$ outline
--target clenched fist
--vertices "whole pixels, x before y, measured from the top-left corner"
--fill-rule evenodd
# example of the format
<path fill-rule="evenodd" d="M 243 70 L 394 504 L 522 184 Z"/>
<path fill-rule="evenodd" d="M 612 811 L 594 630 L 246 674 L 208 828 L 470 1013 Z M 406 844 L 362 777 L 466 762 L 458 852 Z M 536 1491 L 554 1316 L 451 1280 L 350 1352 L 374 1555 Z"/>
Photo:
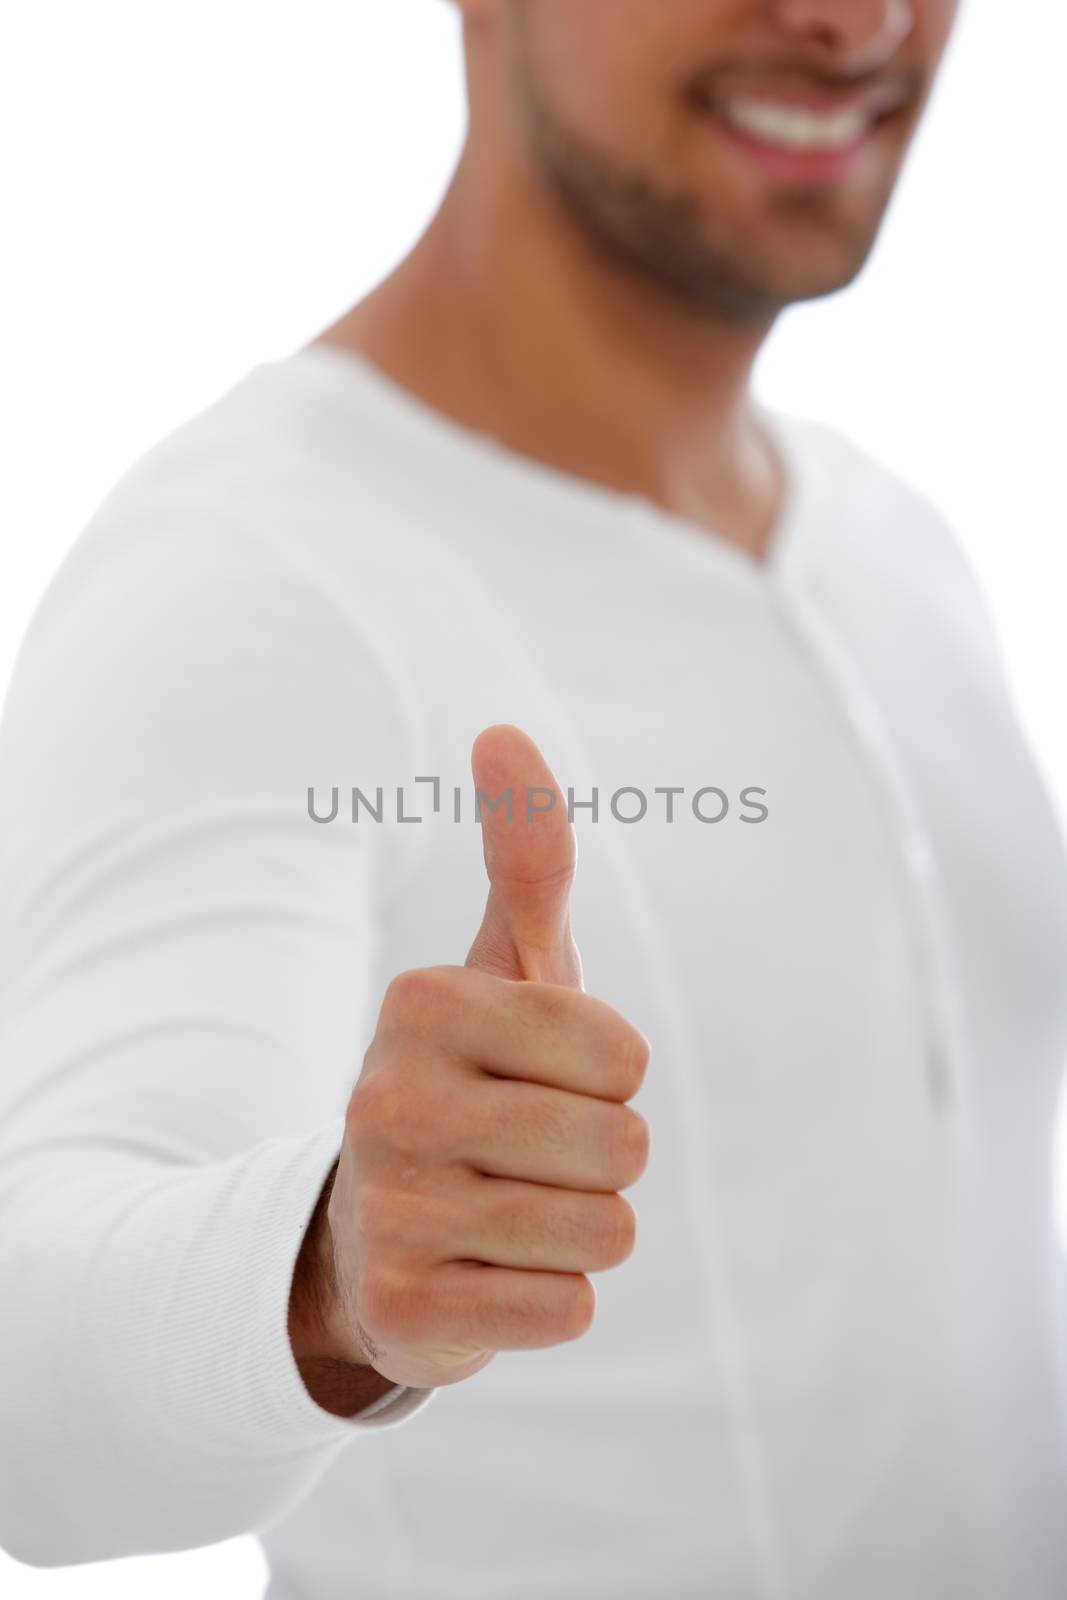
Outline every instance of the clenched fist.
<path fill-rule="evenodd" d="M 319 1355 L 365 1367 L 396 1383 L 428 1388 L 458 1382 L 485 1368 L 497 1351 L 547 1347 L 582 1336 L 594 1320 L 595 1292 L 587 1274 L 619 1265 L 632 1253 L 636 1215 L 620 1193 L 644 1172 L 649 1152 L 649 1125 L 626 1103 L 642 1084 L 649 1057 L 648 1041 L 617 1010 L 583 991 L 580 959 L 570 928 L 569 895 L 576 864 L 576 839 L 558 786 L 535 744 L 515 726 L 497 725 L 480 733 L 471 752 L 475 786 L 493 800 L 510 787 L 514 811 L 482 809 L 483 845 L 490 888 L 483 921 L 464 965 L 409 970 L 391 981 L 347 1111 L 345 1135 L 320 1234 L 329 1294 L 322 1309 Z M 556 807 L 527 816 L 527 789 L 554 791 Z"/>

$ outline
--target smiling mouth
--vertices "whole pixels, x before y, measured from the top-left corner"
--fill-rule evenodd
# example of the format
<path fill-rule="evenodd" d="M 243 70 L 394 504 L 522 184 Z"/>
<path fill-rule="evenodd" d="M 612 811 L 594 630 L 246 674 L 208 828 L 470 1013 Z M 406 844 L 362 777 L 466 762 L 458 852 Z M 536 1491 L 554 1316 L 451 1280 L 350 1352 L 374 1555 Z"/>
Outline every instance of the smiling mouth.
<path fill-rule="evenodd" d="M 772 148 L 798 152 L 830 152 L 844 150 L 858 143 L 873 125 L 874 119 L 867 111 L 855 106 L 821 110 L 770 99 L 739 97 L 726 100 L 717 110 L 718 114 L 730 127 Z"/>
<path fill-rule="evenodd" d="M 695 96 L 696 108 L 748 143 L 787 157 L 834 157 L 853 152 L 862 147 L 877 127 L 904 109 L 905 97 L 901 91 L 886 89 L 831 101 L 819 100 L 801 91 L 743 90 Z"/>

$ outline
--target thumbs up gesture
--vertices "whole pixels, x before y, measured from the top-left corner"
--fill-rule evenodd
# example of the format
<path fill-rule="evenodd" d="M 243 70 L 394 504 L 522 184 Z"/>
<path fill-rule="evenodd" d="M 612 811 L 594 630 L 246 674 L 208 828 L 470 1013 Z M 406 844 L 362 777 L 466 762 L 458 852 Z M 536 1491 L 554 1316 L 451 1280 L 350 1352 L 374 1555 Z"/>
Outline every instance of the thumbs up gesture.
<path fill-rule="evenodd" d="M 493 802 L 510 788 L 513 808 L 482 806 L 483 847 L 490 888 L 483 920 L 464 964 L 406 970 L 389 983 L 374 1035 L 348 1105 L 345 1135 L 327 1211 L 333 1294 L 330 1355 L 375 1369 L 392 1382 L 428 1388 L 462 1381 L 484 1368 L 498 1351 L 548 1347 L 583 1336 L 592 1323 L 597 1298 L 587 1274 L 619 1265 L 634 1249 L 636 1215 L 618 1191 L 638 1180 L 649 1158 L 649 1125 L 626 1104 L 642 1084 L 649 1057 L 648 1041 L 615 1008 L 583 992 L 580 957 L 570 929 L 569 897 L 576 866 L 576 839 L 563 796 L 538 748 L 520 729 L 507 724 L 486 728 L 473 743 L 472 768 L 476 787 Z"/>

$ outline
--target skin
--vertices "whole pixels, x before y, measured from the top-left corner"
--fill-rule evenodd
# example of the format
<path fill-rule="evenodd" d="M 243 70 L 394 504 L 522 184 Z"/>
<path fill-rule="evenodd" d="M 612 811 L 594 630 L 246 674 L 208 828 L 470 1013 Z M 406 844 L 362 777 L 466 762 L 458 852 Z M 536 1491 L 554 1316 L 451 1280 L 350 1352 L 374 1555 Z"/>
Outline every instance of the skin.
<path fill-rule="evenodd" d="M 870 253 L 949 36 L 957 0 L 621 0 L 463 0 L 470 116 L 466 145 L 441 206 L 411 253 L 377 289 L 321 334 L 318 341 L 364 356 L 431 406 L 552 468 L 649 499 L 763 559 L 781 506 L 784 474 L 749 395 L 750 375 L 761 345 L 785 305 L 837 291 L 855 278 Z M 777 179 L 750 162 L 693 97 L 741 88 L 838 100 L 861 89 L 899 93 L 904 103 L 881 124 L 864 157 L 840 182 L 814 185 Z"/>
<path fill-rule="evenodd" d="M 469 137 L 442 204 L 414 249 L 388 278 L 315 341 L 366 359 L 427 404 L 552 469 L 646 498 L 763 560 L 782 504 L 783 474 L 749 393 L 753 361 L 782 308 L 848 285 L 868 258 L 953 25 L 953 0 L 462 0 L 470 107 Z M 289 1338 L 309 1392 L 326 1409 L 351 1416 L 394 1382 L 430 1387 L 470 1378 L 501 1349 L 539 1348 L 579 1337 L 591 1326 L 596 1300 L 588 1274 L 620 1264 L 634 1248 L 635 1214 L 619 1192 L 638 1178 L 649 1156 L 649 1127 L 629 1105 L 648 1065 L 648 1042 L 617 1011 L 584 992 L 567 910 L 576 844 L 562 807 L 527 824 L 487 814 L 482 827 L 490 889 L 485 918 L 464 965 L 416 970 L 393 979 L 349 1104 L 343 1148 L 305 1237 L 293 1281 Z M 833 103 L 860 90 L 891 94 L 894 105 L 855 161 L 831 183 L 786 175 L 746 156 L 707 108 L 737 90 Z M 471 757 L 474 782 L 487 793 L 557 785 L 537 747 L 519 730 L 503 724 L 480 733 Z"/>
<path fill-rule="evenodd" d="M 329 1190 L 306 1237 L 294 1281 L 289 1332 L 305 1385 L 324 1409 L 352 1415 L 393 1382 L 428 1388 L 458 1382 L 483 1369 L 498 1351 L 545 1347 L 579 1337 L 591 1326 L 597 1301 L 587 1273 L 622 1264 L 635 1246 L 636 1214 L 619 1192 L 637 1180 L 647 1164 L 651 1134 L 645 1118 L 625 1104 L 641 1087 L 649 1060 L 649 1042 L 615 1008 L 583 991 L 581 961 L 570 927 L 569 899 L 576 866 L 576 839 L 562 792 L 536 745 L 511 724 L 483 730 L 471 750 L 473 783 L 492 799 L 510 786 L 515 800 L 512 821 L 503 808 L 482 814 L 483 849 L 490 888 L 483 919 L 464 965 L 413 969 L 393 978 L 347 1109 L 344 1140 Z M 556 806 L 527 822 L 523 797 L 532 788 L 553 790 Z"/>

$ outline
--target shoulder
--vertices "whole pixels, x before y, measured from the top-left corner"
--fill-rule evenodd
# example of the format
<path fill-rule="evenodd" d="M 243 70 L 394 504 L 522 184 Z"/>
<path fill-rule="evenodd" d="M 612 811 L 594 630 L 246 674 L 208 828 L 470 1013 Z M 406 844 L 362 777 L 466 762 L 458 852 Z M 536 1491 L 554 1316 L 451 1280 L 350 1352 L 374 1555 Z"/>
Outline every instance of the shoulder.
<path fill-rule="evenodd" d="M 401 654 L 375 615 L 373 585 L 339 584 L 313 528 L 317 501 L 337 507 L 319 467 L 253 374 L 160 440 L 128 467 L 75 536 L 33 610 L 16 654 L 0 725 L 0 763 L 62 739 L 68 751 L 79 750 L 94 781 L 114 772 L 116 785 L 134 760 L 158 795 L 194 785 L 290 783 L 292 773 L 336 770 L 356 739 L 380 757 L 379 766 L 416 744 L 422 715 L 417 688 Z"/>
<path fill-rule="evenodd" d="M 814 419 L 792 415 L 779 415 L 777 421 L 798 477 L 802 514 L 813 522 L 812 533 L 859 560 L 903 566 L 909 557 L 956 566 L 965 561 L 958 538 L 932 499 L 879 456 L 835 426 Z"/>
<path fill-rule="evenodd" d="M 304 659 L 303 642 L 346 633 L 363 653 L 376 650 L 375 585 L 397 542 L 378 537 L 385 513 L 373 437 L 362 438 L 358 420 L 349 419 L 343 441 L 328 432 L 329 412 L 299 383 L 299 370 L 288 362 L 266 362 L 254 368 L 130 462 L 73 538 L 39 600 L 27 632 L 33 640 L 74 624 L 77 613 L 135 629 L 138 617 L 168 636 L 191 627 L 202 643 L 221 632 L 231 641 L 246 636 L 257 649 L 269 637 L 273 655 Z"/>
<path fill-rule="evenodd" d="M 825 604 L 878 618 L 896 630 L 898 639 L 933 634 L 1002 667 L 1001 647 L 988 596 L 963 539 L 931 497 L 879 457 L 834 426 L 805 417 L 778 415 L 776 420 L 795 475 L 795 540 L 789 554 L 795 581 Z"/>

